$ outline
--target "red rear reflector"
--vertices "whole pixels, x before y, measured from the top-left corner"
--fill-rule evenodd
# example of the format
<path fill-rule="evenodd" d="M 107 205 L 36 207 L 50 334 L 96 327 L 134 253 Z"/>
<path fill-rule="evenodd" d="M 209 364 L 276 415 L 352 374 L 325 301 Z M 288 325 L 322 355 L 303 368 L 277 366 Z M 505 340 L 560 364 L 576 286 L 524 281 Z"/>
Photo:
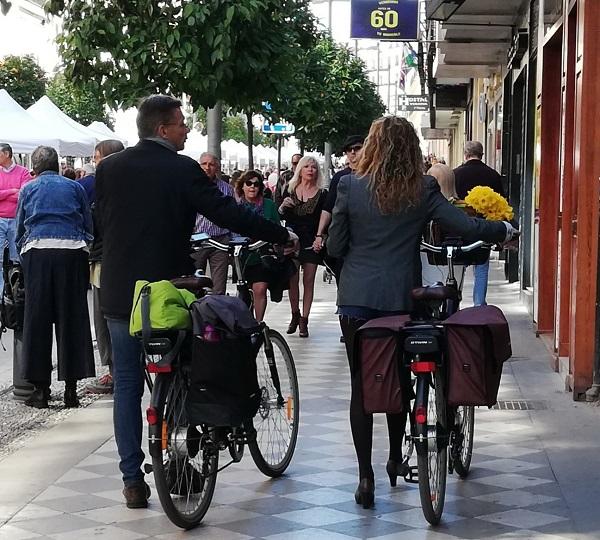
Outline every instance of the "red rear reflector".
<path fill-rule="evenodd" d="M 411 369 L 413 373 L 432 373 L 436 371 L 436 363 L 433 361 L 421 361 L 419 362 L 415 362 L 411 363 Z"/>
<path fill-rule="evenodd" d="M 418 424 L 426 424 L 427 420 L 427 412 L 424 406 L 418 406 L 415 411 L 415 419 Z"/>
<path fill-rule="evenodd" d="M 172 371 L 172 366 L 169 364 L 162 366 L 159 365 L 154 363 L 147 363 L 147 369 L 149 373 L 168 373 Z"/>
<path fill-rule="evenodd" d="M 156 425 L 158 422 L 158 415 L 157 410 L 153 407 L 148 407 L 146 413 L 147 421 L 149 425 Z"/>

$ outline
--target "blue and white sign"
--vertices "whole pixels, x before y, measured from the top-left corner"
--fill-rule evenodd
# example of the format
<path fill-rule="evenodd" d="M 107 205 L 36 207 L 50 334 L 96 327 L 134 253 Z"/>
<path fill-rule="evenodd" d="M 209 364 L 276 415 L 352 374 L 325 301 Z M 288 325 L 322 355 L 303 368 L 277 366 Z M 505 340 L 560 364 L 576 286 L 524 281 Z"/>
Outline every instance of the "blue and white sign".
<path fill-rule="evenodd" d="M 292 124 L 283 122 L 279 123 L 271 124 L 266 120 L 265 121 L 262 128 L 262 132 L 266 134 L 291 135 L 295 133 L 295 128 Z"/>
<path fill-rule="evenodd" d="M 418 37 L 419 5 L 419 0 L 351 0 L 351 38 L 358 39 L 371 39 L 401 41 L 416 41 Z"/>

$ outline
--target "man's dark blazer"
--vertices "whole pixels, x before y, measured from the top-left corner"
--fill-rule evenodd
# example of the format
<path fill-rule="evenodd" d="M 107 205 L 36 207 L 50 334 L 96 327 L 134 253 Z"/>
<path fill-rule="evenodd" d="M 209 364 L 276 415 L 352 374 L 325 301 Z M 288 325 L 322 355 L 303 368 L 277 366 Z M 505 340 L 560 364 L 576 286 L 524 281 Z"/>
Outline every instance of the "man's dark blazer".
<path fill-rule="evenodd" d="M 96 204 L 103 241 L 103 252 L 101 278 L 101 305 L 104 316 L 123 319 L 130 316 L 135 280 L 154 281 L 176 277 L 194 272 L 190 255 L 190 239 L 197 213 L 204 215 L 217 225 L 254 238 L 276 243 L 285 243 L 288 236 L 287 230 L 238 205 L 233 198 L 224 196 L 208 178 L 197 162 L 188 157 L 182 156 L 154 141 L 142 140 L 137 145 L 103 159 L 96 172 Z"/>
<path fill-rule="evenodd" d="M 421 198 L 415 207 L 407 208 L 396 214 L 384 215 L 380 212 L 368 187 L 368 179 L 350 175 L 342 178 L 338 186 L 338 194 L 329 230 L 328 249 L 331 256 L 344 258 L 344 264 L 338 284 L 338 306 L 360 306 L 382 311 L 410 311 L 412 307 L 411 289 L 421 285 L 420 241 L 428 223 L 434 220 L 447 230 L 469 242 L 481 239 L 490 242 L 499 242 L 505 240 L 507 229 L 504 223 L 468 217 L 465 213 L 448 202 L 442 194 L 435 178 L 424 176 Z"/>
<path fill-rule="evenodd" d="M 505 192 L 502 182 L 502 177 L 493 169 L 478 159 L 470 159 L 460 166 L 454 169 L 456 191 L 459 198 L 464 199 L 470 190 L 477 186 L 488 186 L 500 195 L 505 196 Z"/>

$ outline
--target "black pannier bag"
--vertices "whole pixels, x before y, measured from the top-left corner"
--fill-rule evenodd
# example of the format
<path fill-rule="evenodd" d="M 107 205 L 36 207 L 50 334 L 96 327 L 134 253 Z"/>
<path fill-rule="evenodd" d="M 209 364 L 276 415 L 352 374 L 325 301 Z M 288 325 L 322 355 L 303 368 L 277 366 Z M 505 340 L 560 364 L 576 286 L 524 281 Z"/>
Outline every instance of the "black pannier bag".
<path fill-rule="evenodd" d="M 260 327 L 243 302 L 237 298 L 222 295 L 206 296 L 192 304 L 193 334 L 191 368 L 191 382 L 185 404 L 188 421 L 193 425 L 205 424 L 216 426 L 241 426 L 245 420 L 253 418 L 257 411 L 260 403 L 260 391 L 257 378 L 256 357 L 262 342 L 258 333 Z M 216 330 L 211 333 L 213 341 L 206 339 L 205 329 L 208 324 Z"/>
<path fill-rule="evenodd" d="M 441 323 L 446 327 L 447 345 L 448 389 L 448 405 L 453 406 L 490 406 L 496 405 L 503 365 L 512 355 L 510 336 L 508 322 L 499 308 L 489 305 L 485 305 L 460 310 Z"/>
<path fill-rule="evenodd" d="M 0 328 L 2 333 L 9 329 L 20 331 L 23 327 L 25 298 L 24 279 L 22 268 L 19 264 L 10 260 L 9 250 L 7 246 L 4 251 L 3 268 L 4 286 L 0 303 Z"/>
<path fill-rule="evenodd" d="M 404 370 L 399 369 L 402 358 L 402 329 L 411 318 L 407 315 L 401 315 L 373 319 L 364 324 L 355 334 L 353 374 L 356 369 L 360 371 L 364 413 L 399 413 L 405 409 L 405 405 L 408 398 Z"/>

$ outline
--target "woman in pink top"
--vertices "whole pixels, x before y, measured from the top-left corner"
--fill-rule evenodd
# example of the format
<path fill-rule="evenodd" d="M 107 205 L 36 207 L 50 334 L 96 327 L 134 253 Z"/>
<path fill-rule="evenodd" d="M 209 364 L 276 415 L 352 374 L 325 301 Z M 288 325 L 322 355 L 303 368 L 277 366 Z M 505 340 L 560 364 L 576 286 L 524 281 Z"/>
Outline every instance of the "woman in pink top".
<path fill-rule="evenodd" d="M 19 262 L 19 257 L 17 251 L 15 241 L 15 218 L 18 199 L 20 189 L 27 181 L 31 180 L 31 175 L 28 169 L 15 163 L 14 164 L 12 147 L 7 143 L 0 143 L 0 293 L 3 289 L 4 282 L 3 278 L 2 267 L 5 248 L 8 244 L 11 261 Z"/>

